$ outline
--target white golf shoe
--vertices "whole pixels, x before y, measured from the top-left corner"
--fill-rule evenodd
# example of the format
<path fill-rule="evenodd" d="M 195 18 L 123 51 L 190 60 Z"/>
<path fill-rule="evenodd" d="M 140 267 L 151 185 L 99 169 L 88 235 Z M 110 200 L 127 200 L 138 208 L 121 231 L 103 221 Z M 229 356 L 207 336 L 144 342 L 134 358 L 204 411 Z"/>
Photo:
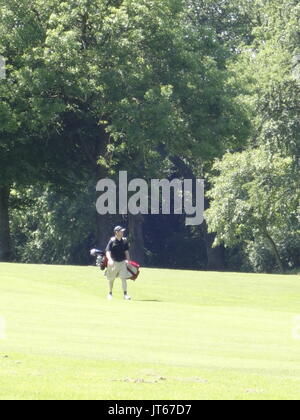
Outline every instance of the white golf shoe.
<path fill-rule="evenodd" d="M 110 292 L 107 296 L 108 301 L 109 300 L 112 300 L 113 298 L 112 294 Z"/>
<path fill-rule="evenodd" d="M 127 300 L 131 300 L 131 298 L 128 294 L 124 294 L 124 299 Z"/>

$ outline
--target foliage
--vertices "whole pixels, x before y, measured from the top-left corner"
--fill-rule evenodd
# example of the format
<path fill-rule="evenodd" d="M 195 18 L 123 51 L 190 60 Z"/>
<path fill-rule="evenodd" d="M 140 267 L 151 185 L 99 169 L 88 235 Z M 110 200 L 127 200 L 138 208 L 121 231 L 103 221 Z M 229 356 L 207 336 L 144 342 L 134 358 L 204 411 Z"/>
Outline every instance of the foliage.
<path fill-rule="evenodd" d="M 246 256 L 243 260 L 244 267 L 248 264 L 254 271 L 272 271 L 278 266 L 284 268 L 299 266 L 300 245 L 299 240 L 299 193 L 300 121 L 299 114 L 300 80 L 297 71 L 298 67 L 297 54 L 299 50 L 299 24 L 300 10 L 298 1 L 253 1 L 254 9 L 247 8 L 253 24 L 251 32 L 253 36 L 251 44 L 242 43 L 239 54 L 231 64 L 236 76 L 245 87 L 245 92 L 240 99 L 249 109 L 252 122 L 252 134 L 248 140 L 248 146 L 245 152 L 232 155 L 225 155 L 222 161 L 216 164 L 214 168 L 222 172 L 219 179 L 213 177 L 214 188 L 209 195 L 212 200 L 219 200 L 211 203 L 211 209 L 206 213 L 210 224 L 210 230 L 218 232 L 216 243 L 223 241 L 229 246 L 243 245 Z"/>
<path fill-rule="evenodd" d="M 0 0 L 0 52 L 7 60 L 7 78 L 0 81 L 0 187 L 13 193 L 10 202 L 11 225 L 16 258 L 23 261 L 68 262 L 85 263 L 80 251 L 95 234 L 94 186 L 100 177 L 110 176 L 116 180 L 119 170 L 127 170 L 131 178 L 171 178 L 179 171 L 172 162 L 183 162 L 194 177 L 210 172 L 213 159 L 225 157 L 213 166 L 220 175 L 212 174 L 211 209 L 207 212 L 210 231 L 217 231 L 216 243 L 224 242 L 233 249 L 227 253 L 228 262 L 256 270 L 269 270 L 276 265 L 297 266 L 299 261 L 298 221 L 300 136 L 300 46 L 299 27 L 300 9 L 298 0 L 79 0 L 75 1 L 41 0 Z M 153 220 L 145 218 L 145 237 L 149 259 L 165 266 L 175 254 L 174 263 L 178 265 L 178 255 L 191 268 L 202 268 L 204 240 L 199 232 L 193 236 L 193 257 L 185 251 L 184 247 L 191 232 L 182 229 L 179 219 L 171 219 L 157 232 Z M 1 230 L 8 232 L 7 218 L 0 217 Z M 231 255 L 242 242 L 245 246 L 239 255 Z M 164 257 L 160 255 L 160 245 L 166 236 Z M 75 216 L 76 230 L 70 230 L 70 222 Z M 183 246 L 175 248 L 173 238 Z M 276 262 L 268 257 L 270 248 Z M 9 239 L 0 238 L 0 247 Z M 258 254 L 262 246 L 267 252 Z M 21 199 L 23 203 L 22 213 L 19 207 Z"/>
<path fill-rule="evenodd" d="M 42 262 L 46 264 L 86 264 L 90 262 L 88 251 L 95 244 L 96 240 L 92 234 L 95 221 L 93 199 L 93 191 L 90 187 L 87 191 L 77 191 L 71 196 L 67 196 L 63 193 L 56 192 L 46 187 L 38 186 L 34 188 L 27 188 L 24 192 L 12 191 L 11 199 L 14 203 L 14 209 L 11 214 L 11 228 L 16 260 L 22 262 L 29 263 Z"/>
<path fill-rule="evenodd" d="M 230 247 L 242 243 L 252 242 L 258 239 L 263 239 L 269 242 L 269 246 L 276 258 L 278 243 L 287 237 L 296 239 L 299 234 L 299 214 L 300 191 L 298 182 L 293 175 L 292 159 L 270 154 L 266 149 L 261 147 L 256 149 L 233 154 L 226 154 L 221 161 L 217 161 L 212 168 L 219 173 L 211 177 L 212 188 L 207 196 L 212 200 L 210 208 L 205 212 L 210 231 L 218 233 L 214 245 L 222 243 Z"/>

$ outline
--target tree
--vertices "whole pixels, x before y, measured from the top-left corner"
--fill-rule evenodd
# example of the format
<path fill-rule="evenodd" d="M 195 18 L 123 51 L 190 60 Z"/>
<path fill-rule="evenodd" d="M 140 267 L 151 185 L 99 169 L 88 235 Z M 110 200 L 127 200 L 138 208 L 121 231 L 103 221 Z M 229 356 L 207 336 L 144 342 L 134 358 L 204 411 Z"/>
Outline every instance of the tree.
<path fill-rule="evenodd" d="M 257 232 L 253 230 L 256 223 L 254 207 L 249 206 L 249 219 L 247 225 L 249 235 L 248 244 L 244 249 L 253 267 L 264 267 L 262 255 L 270 259 L 267 254 L 271 248 L 277 266 L 295 266 L 300 263 L 298 258 L 300 247 L 298 236 L 299 189 L 300 127 L 299 79 L 298 75 L 299 27 L 300 10 L 298 1 L 275 1 L 264 0 L 251 2 L 252 8 L 249 14 L 252 22 L 252 40 L 250 44 L 243 42 L 239 48 L 240 52 L 232 63 L 232 69 L 236 76 L 245 87 L 245 93 L 239 98 L 249 110 L 250 118 L 252 122 L 252 131 L 244 155 L 237 154 L 231 157 L 233 163 L 236 158 L 236 164 L 241 173 L 241 181 L 249 182 L 242 177 L 247 172 L 244 160 L 248 155 L 249 167 L 253 169 L 253 183 L 257 182 L 257 199 L 260 204 L 262 213 L 260 219 L 270 221 L 264 232 L 262 227 Z M 240 215 L 238 205 L 245 211 L 243 206 L 250 203 L 251 194 L 247 191 L 245 201 L 240 201 L 239 195 L 233 195 L 238 201 L 230 206 L 232 214 L 227 214 L 228 221 L 223 213 L 222 221 L 227 220 L 227 227 L 218 225 L 219 239 L 230 231 L 231 238 L 224 239 L 227 244 L 246 243 L 245 230 L 241 238 L 237 227 L 230 222 Z M 286 196 L 288 203 L 283 205 L 284 215 L 282 221 L 273 205 L 267 210 L 267 200 L 271 203 L 280 202 L 276 193 L 273 189 L 272 173 L 282 176 L 282 185 L 278 177 L 278 184 Z M 262 163 L 266 158 L 265 167 L 262 165 L 262 175 L 259 174 L 258 165 L 255 171 L 252 161 L 253 157 Z M 270 182 L 270 189 L 258 189 L 260 177 L 266 176 L 264 183 Z M 213 201 L 212 210 L 207 218 L 215 223 L 217 216 L 214 212 L 218 205 Z M 234 181 L 229 174 L 227 186 L 236 192 Z M 229 162 L 229 157 L 225 157 L 221 172 L 222 180 L 225 173 L 226 161 Z M 272 160 L 278 164 L 277 168 L 268 167 L 268 162 Z M 244 191 L 240 182 L 236 191 Z M 219 185 L 219 181 L 214 180 L 215 185 Z M 255 193 L 252 198 L 255 205 Z M 251 222 L 255 225 L 248 227 Z M 226 196 L 225 186 L 223 191 Z M 212 194 L 216 194 L 215 188 Z M 269 209 L 270 215 L 266 214 Z"/>
<path fill-rule="evenodd" d="M 0 113 L 1 117 L 0 130 L 0 166 L 1 170 L 0 193 L 0 261 L 6 261 L 11 258 L 9 216 L 9 198 L 11 189 L 14 183 L 20 186 L 28 185 L 36 179 L 41 179 L 45 171 L 44 164 L 45 151 L 41 139 L 46 130 L 48 120 L 41 121 L 38 117 L 36 110 L 37 102 L 31 101 L 26 89 L 26 78 L 30 80 L 30 67 L 28 67 L 31 52 L 42 42 L 45 33 L 44 20 L 44 14 L 47 15 L 48 6 L 37 15 L 36 6 L 41 6 L 41 1 L 36 1 L 34 5 L 26 0 L 20 2 L 12 0 L 8 2 L 0 1 L 0 52 L 6 59 L 6 78 L 0 81 Z"/>
<path fill-rule="evenodd" d="M 55 191 L 53 187 L 37 184 L 33 187 L 22 190 L 12 190 L 11 195 L 12 206 L 11 215 L 11 233 L 14 249 L 14 256 L 17 261 L 26 263 L 65 264 L 86 264 L 90 263 L 89 252 L 95 242 L 93 222 L 94 218 L 93 193 L 84 184 L 81 188 L 77 187 L 71 194 L 66 195 L 64 191 Z"/>
<path fill-rule="evenodd" d="M 41 0 L 18 2 L 10 0 L 3 4 L 1 16 L 1 39 L 4 55 L 8 57 L 9 72 L 6 83 L 10 90 L 3 96 L 5 105 L 10 104 L 17 122 L 18 132 L 13 139 L 6 133 L 6 142 L 9 146 L 9 155 L 5 155 L 5 161 L 10 162 L 11 174 L 10 182 L 6 181 L 7 188 L 17 185 L 28 185 L 41 178 L 66 190 L 70 187 L 70 177 L 74 184 L 79 175 L 96 180 L 108 174 L 107 170 L 128 158 L 132 176 L 136 176 L 133 159 L 142 167 L 146 161 L 150 176 L 155 173 L 155 165 L 150 162 L 159 157 L 158 148 L 163 144 L 170 156 L 177 155 L 194 163 L 195 171 L 198 159 L 205 160 L 221 153 L 229 143 L 237 145 L 245 133 L 245 118 L 241 104 L 235 102 L 236 91 L 232 89 L 232 80 L 223 63 L 223 46 L 215 42 L 209 25 L 197 26 L 187 16 L 184 2 L 180 0 L 160 1 L 130 0 L 112 2 L 81 0 L 76 3 L 49 1 L 42 5 Z M 19 184 L 17 165 L 13 161 L 12 156 L 19 153 L 16 144 L 25 146 L 26 183 Z M 108 224 L 98 218 L 99 232 L 105 238 Z M 108 165 L 97 166 L 98 157 Z"/>
<path fill-rule="evenodd" d="M 244 46 L 235 65 L 236 75 L 245 86 L 248 93 L 242 100 L 249 105 L 252 112 L 253 130 L 250 145 L 266 145 L 272 153 L 279 153 L 289 156 L 293 159 L 295 171 L 299 171 L 300 145 L 300 101 L 300 85 L 297 71 L 298 65 L 297 57 L 300 50 L 299 26 L 300 14 L 299 1 L 293 1 L 265 0 L 260 6 L 257 2 L 257 12 L 260 17 L 257 25 L 253 30 L 255 37 L 250 46 Z"/>
<path fill-rule="evenodd" d="M 75 78 L 70 88 L 69 68 L 64 72 L 54 72 L 44 59 L 45 43 L 50 16 L 54 13 L 60 2 L 53 1 L 43 2 L 38 0 L 31 2 L 24 0 L 20 2 L 10 0 L 1 4 L 0 27 L 0 36 L 1 52 L 7 59 L 7 78 L 0 83 L 0 113 L 1 117 L 0 132 L 0 152 L 1 174 L 0 197 L 0 260 L 7 260 L 11 259 L 9 219 L 9 204 L 15 201 L 8 199 L 12 188 L 22 189 L 38 182 L 51 183 L 68 194 L 74 188 L 77 181 L 82 182 L 83 178 L 89 179 L 85 165 L 98 170 L 97 158 L 101 153 L 101 147 L 107 136 L 98 126 L 98 120 L 92 114 L 87 106 L 88 96 L 83 104 L 79 103 L 80 90 L 76 89 Z"/>
<path fill-rule="evenodd" d="M 223 153 L 227 147 L 236 148 L 247 135 L 249 125 L 241 102 L 237 100 L 239 89 L 226 66 L 226 59 L 235 40 L 228 41 L 233 10 L 225 1 L 214 7 L 211 1 L 202 2 L 201 16 L 193 17 L 197 8 L 186 7 L 188 3 L 180 0 L 160 1 L 128 0 L 111 2 L 82 0 L 75 3 L 37 0 L 31 2 L 10 0 L 2 4 L 0 35 L 4 53 L 8 58 L 9 70 L 3 104 L 10 109 L 18 130 L 12 137 L 6 127 L 3 137 L 7 150 L 2 153 L 3 161 L 9 162 L 11 176 L 2 176 L 7 190 L 32 184 L 38 179 L 52 184 L 66 192 L 86 178 L 96 180 L 120 169 L 129 169 L 129 176 L 136 177 L 142 172 L 149 179 L 156 175 L 161 160 L 160 147 L 167 151 L 164 161 L 188 162 L 194 177 L 203 172 L 203 162 Z M 105 238 L 110 225 L 98 217 L 98 236 Z M 23 155 L 24 170 L 20 171 L 13 157 Z M 223 34 L 216 18 L 221 15 L 227 29 Z M 0 218 L 8 226 L 8 200 L 4 200 L 7 215 Z M 241 21 L 236 7 L 234 22 Z M 7 228 L 4 243 L 10 241 Z M 142 242 L 141 223 L 137 229 Z M 134 231 L 136 227 L 132 217 L 130 225 Z"/>
<path fill-rule="evenodd" d="M 291 158 L 270 154 L 268 150 L 261 147 L 256 149 L 233 154 L 228 153 L 219 161 L 215 163 L 213 169 L 216 173 L 211 178 L 212 188 L 208 195 L 211 200 L 211 207 L 205 212 L 210 231 L 217 233 L 215 244 L 223 243 L 228 247 L 251 242 L 262 239 L 267 243 L 273 254 L 280 270 L 284 271 L 281 254 L 278 244 L 286 237 L 297 239 L 299 233 L 300 203 L 300 194 L 299 183 L 293 176 L 293 163 Z"/>

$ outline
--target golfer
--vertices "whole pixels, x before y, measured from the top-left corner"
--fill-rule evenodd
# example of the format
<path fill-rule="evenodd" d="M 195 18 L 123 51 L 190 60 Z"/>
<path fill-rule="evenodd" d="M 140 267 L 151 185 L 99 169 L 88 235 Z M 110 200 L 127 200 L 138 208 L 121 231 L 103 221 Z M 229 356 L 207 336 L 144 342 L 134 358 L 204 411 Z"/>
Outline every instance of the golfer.
<path fill-rule="evenodd" d="M 126 229 L 120 226 L 116 226 L 114 229 L 115 236 L 111 238 L 106 248 L 106 256 L 108 260 L 108 264 L 107 269 L 105 274 L 108 280 L 109 284 L 109 293 L 107 297 L 110 301 L 113 297 L 112 293 L 115 279 L 118 277 L 122 280 L 122 284 L 124 295 L 124 300 L 131 300 L 131 298 L 127 292 L 127 281 L 128 275 L 126 262 L 130 260 L 129 250 L 129 246 L 126 238 L 123 237 Z"/>

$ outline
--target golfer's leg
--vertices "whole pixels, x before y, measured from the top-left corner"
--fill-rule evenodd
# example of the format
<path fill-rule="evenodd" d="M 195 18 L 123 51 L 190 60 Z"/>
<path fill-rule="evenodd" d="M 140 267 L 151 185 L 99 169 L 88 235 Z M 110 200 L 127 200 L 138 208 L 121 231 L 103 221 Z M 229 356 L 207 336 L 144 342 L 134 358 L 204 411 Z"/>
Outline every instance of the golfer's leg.
<path fill-rule="evenodd" d="M 122 286 L 124 294 L 128 293 L 127 292 L 127 280 L 122 278 Z"/>
<path fill-rule="evenodd" d="M 120 275 L 119 273 L 119 275 L 122 281 L 122 286 L 124 294 L 124 298 L 130 300 L 130 296 L 127 293 L 127 278 L 128 274 L 127 269 L 127 265 L 125 261 L 121 263 Z"/>
<path fill-rule="evenodd" d="M 107 269 L 106 276 L 108 280 L 109 286 L 109 294 L 112 294 L 114 283 L 116 276 L 116 274 L 115 265 L 111 266 L 110 265 Z"/>
<path fill-rule="evenodd" d="M 111 295 L 113 291 L 114 281 L 115 279 L 111 278 L 109 281 L 109 292 Z"/>
<path fill-rule="evenodd" d="M 127 294 L 127 287 L 126 276 L 127 272 L 124 269 L 124 263 L 122 262 L 116 262 L 116 277 L 119 277 L 122 281 L 122 286 L 124 294 L 126 292 Z"/>

